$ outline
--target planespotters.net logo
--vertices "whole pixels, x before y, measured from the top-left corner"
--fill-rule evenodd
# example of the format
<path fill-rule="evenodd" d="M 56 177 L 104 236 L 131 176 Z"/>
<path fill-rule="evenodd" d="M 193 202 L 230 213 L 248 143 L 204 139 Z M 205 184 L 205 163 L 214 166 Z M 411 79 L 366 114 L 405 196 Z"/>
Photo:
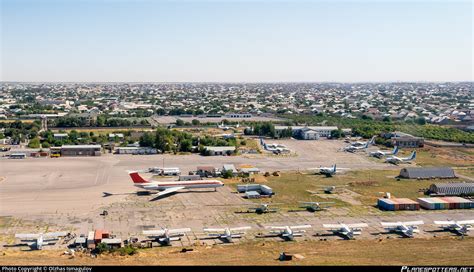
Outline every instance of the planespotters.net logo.
<path fill-rule="evenodd" d="M 474 272 L 474 266 L 464 267 L 412 267 L 404 266 L 401 268 L 401 272 Z"/>

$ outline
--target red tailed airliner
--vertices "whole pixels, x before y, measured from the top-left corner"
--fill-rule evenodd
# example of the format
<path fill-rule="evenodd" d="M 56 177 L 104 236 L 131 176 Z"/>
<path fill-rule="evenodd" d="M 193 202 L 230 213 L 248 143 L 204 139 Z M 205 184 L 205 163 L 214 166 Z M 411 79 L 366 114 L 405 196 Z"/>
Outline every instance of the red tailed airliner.
<path fill-rule="evenodd" d="M 137 173 L 139 172 L 128 172 L 132 180 L 133 180 L 134 186 L 147 190 L 156 190 L 160 192 L 155 195 L 160 196 L 170 194 L 182 189 L 210 188 L 214 188 L 215 190 L 219 187 L 225 186 L 223 182 L 218 180 L 202 180 L 180 181 L 154 181 L 146 180 Z"/>

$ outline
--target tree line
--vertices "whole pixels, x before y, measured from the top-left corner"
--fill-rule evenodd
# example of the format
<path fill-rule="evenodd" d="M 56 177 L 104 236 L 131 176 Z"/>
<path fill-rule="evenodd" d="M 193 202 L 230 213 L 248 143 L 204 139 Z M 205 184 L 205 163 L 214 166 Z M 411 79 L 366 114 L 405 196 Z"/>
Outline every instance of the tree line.
<path fill-rule="evenodd" d="M 170 152 L 174 153 L 183 152 L 198 152 L 205 153 L 204 146 L 237 146 L 237 139 L 226 139 L 209 136 L 194 136 L 190 133 L 175 130 L 171 130 L 164 128 L 157 128 L 156 132 L 145 132 L 140 138 L 140 146 L 145 147 L 152 147 L 164 152 Z"/>

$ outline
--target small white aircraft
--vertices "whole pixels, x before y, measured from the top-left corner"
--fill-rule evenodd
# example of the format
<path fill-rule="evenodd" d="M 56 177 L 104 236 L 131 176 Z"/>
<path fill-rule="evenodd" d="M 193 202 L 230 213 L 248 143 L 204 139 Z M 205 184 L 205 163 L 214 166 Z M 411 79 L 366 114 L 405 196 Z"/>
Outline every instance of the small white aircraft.
<path fill-rule="evenodd" d="M 171 241 L 178 241 L 182 238 L 180 237 L 186 235 L 184 234 L 191 231 L 191 229 L 190 228 L 170 229 L 164 228 L 160 230 L 145 230 L 144 229 L 143 234 L 158 241 L 160 244 L 169 246 L 170 244 L 171 246 Z"/>
<path fill-rule="evenodd" d="M 472 230 L 473 228 L 474 220 L 468 220 L 454 221 L 451 220 L 447 221 L 434 221 L 434 224 L 442 226 L 440 227 L 444 229 L 443 230 L 455 232 L 459 235 L 467 235 L 468 231 Z"/>
<path fill-rule="evenodd" d="M 262 203 L 260 204 L 247 204 L 250 205 L 257 205 L 257 207 L 252 207 L 248 209 L 248 212 L 254 212 L 258 214 L 267 213 L 271 213 L 276 212 L 279 210 L 275 208 L 269 208 L 270 205 L 278 205 L 281 203 Z"/>
<path fill-rule="evenodd" d="M 319 186 L 324 188 L 322 189 L 325 194 L 332 194 L 338 192 L 336 191 L 341 191 L 340 189 L 344 186 L 348 186 L 346 185 L 335 186 L 333 185 L 321 185 Z M 310 190 L 305 190 L 309 193 L 313 195 L 321 194 L 318 192 Z"/>
<path fill-rule="evenodd" d="M 223 121 L 222 120 L 221 124 L 218 124 L 217 126 L 218 128 L 223 130 L 225 131 L 231 129 L 236 129 L 240 127 L 240 125 L 238 122 L 236 126 L 231 126 L 225 125 Z"/>
<path fill-rule="evenodd" d="M 225 130 L 229 130 L 231 128 L 228 126 L 224 125 L 224 122 L 222 122 L 222 123 L 217 125 L 217 128 Z"/>
<path fill-rule="evenodd" d="M 406 237 L 410 238 L 414 238 L 414 233 L 419 233 L 418 225 L 422 225 L 425 223 L 422 221 L 409 221 L 405 222 L 381 222 L 381 225 L 387 230 L 391 232 L 394 232 L 399 233 Z"/>
<path fill-rule="evenodd" d="M 279 236 L 286 240 L 290 241 L 294 240 L 294 238 L 298 236 L 302 236 L 304 232 L 307 232 L 303 229 L 306 229 L 311 228 L 311 225 L 299 225 L 297 226 L 268 226 L 264 227 L 267 229 L 271 229 L 274 231 L 270 231 L 270 234 Z"/>
<path fill-rule="evenodd" d="M 242 227 L 228 228 L 230 227 L 222 228 L 204 228 L 203 231 L 206 232 L 211 232 L 207 234 L 211 237 L 216 237 L 229 243 L 233 243 L 233 238 L 241 238 L 244 233 L 245 235 L 245 230 L 248 230 L 252 228 L 248 226 L 244 226 L 246 227 Z"/>
<path fill-rule="evenodd" d="M 362 231 L 362 228 L 367 227 L 369 226 L 365 223 L 359 223 L 349 224 L 340 223 L 336 224 L 323 224 L 324 229 L 325 228 L 329 228 L 332 233 L 337 235 L 341 235 L 348 239 L 354 239 L 355 234 L 356 235 L 360 235 Z"/>
<path fill-rule="evenodd" d="M 321 207 L 321 205 L 334 204 L 334 202 L 301 202 L 300 200 L 300 208 L 304 208 L 311 212 L 321 211 L 322 210 L 327 208 L 329 206 L 323 207 L 325 208 Z"/>
<path fill-rule="evenodd" d="M 391 156 L 387 158 L 386 158 L 385 162 L 394 164 L 405 163 L 411 163 L 411 161 L 415 160 L 416 156 L 416 150 L 414 150 L 409 157 L 402 157 L 402 158 L 395 156 Z"/>
<path fill-rule="evenodd" d="M 68 236 L 68 232 L 51 232 L 49 233 L 27 234 L 15 234 L 15 238 L 19 238 L 22 242 L 26 242 L 31 249 L 34 250 L 40 250 L 46 245 L 50 245 L 55 244 L 60 237 Z"/>
<path fill-rule="evenodd" d="M 366 142 L 362 145 L 350 145 L 343 148 L 343 151 L 345 151 L 353 153 L 358 151 L 362 151 L 367 149 L 370 145 L 375 143 L 375 136 L 373 136 L 370 140 Z"/>
<path fill-rule="evenodd" d="M 129 174 L 133 182 L 136 187 L 150 191 L 155 190 L 160 192 L 156 193 L 157 197 L 173 193 L 179 190 L 184 189 L 209 188 L 214 188 L 216 192 L 218 186 L 219 187 L 225 186 L 223 182 L 218 180 L 203 180 L 181 181 L 171 181 L 167 182 L 163 181 L 148 181 L 144 179 L 135 171 L 130 171 Z"/>
<path fill-rule="evenodd" d="M 343 172 L 339 170 L 347 170 L 350 168 L 336 168 L 336 164 L 332 165 L 334 166 L 328 167 L 311 168 L 308 170 L 317 170 L 319 174 L 326 175 L 327 177 L 331 177 L 337 173 Z"/>
<path fill-rule="evenodd" d="M 392 155 L 397 155 L 398 153 L 398 146 L 395 146 L 393 150 L 391 151 L 385 151 L 379 150 L 372 152 L 369 153 L 369 155 L 374 157 L 381 158 L 385 156 Z"/>

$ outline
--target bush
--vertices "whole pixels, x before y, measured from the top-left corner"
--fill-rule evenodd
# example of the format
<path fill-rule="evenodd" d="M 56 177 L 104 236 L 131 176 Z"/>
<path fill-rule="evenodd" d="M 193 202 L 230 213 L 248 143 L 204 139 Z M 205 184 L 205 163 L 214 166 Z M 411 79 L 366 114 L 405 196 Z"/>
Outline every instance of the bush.
<path fill-rule="evenodd" d="M 176 125 L 179 126 L 183 126 L 185 124 L 183 120 L 179 119 L 176 120 Z"/>
<path fill-rule="evenodd" d="M 233 176 L 232 170 L 226 170 L 228 171 L 224 171 L 222 174 L 222 177 L 226 179 L 232 178 Z"/>
<path fill-rule="evenodd" d="M 49 142 L 44 142 L 41 144 L 42 148 L 50 148 L 50 146 Z"/>
<path fill-rule="evenodd" d="M 96 252 L 99 254 L 103 253 L 104 252 L 109 250 L 109 248 L 107 244 L 103 243 L 99 243 L 96 248 Z"/>
<path fill-rule="evenodd" d="M 40 140 L 37 138 L 33 138 L 35 139 L 31 139 L 28 145 L 29 148 L 39 148 L 40 146 Z"/>
<path fill-rule="evenodd" d="M 129 255 L 133 255 L 137 253 L 137 249 L 133 247 L 130 245 L 126 245 L 126 246 L 119 249 L 118 252 L 119 252 L 121 256 Z"/>

